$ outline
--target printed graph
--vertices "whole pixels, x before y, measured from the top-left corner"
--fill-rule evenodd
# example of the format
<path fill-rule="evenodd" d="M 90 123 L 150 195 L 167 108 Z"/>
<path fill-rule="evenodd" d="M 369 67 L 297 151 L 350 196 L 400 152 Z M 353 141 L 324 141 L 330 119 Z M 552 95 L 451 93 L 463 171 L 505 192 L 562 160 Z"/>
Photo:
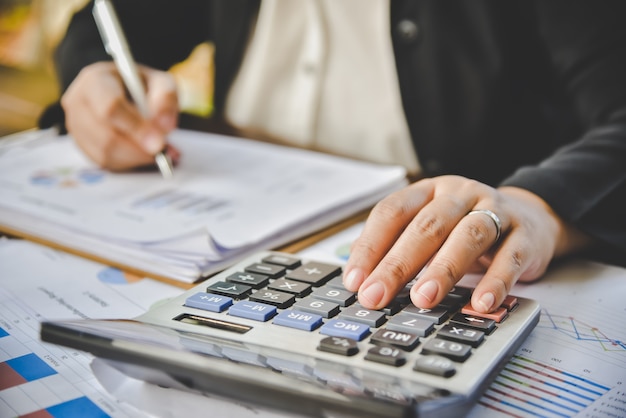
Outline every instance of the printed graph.
<path fill-rule="evenodd" d="M 121 271 L 120 269 L 111 267 L 107 267 L 97 273 L 98 279 L 103 283 L 111 285 L 125 285 L 131 283 L 135 283 L 143 280 L 143 277 L 133 274 Z"/>
<path fill-rule="evenodd" d="M 547 310 L 543 310 L 541 320 L 537 327 L 538 329 L 553 330 L 578 342 L 588 342 L 597 343 L 601 350 L 606 352 L 613 351 L 619 351 L 626 352 L 626 341 L 612 338 L 603 332 L 600 328 L 591 325 L 572 316 L 550 314 Z"/>
<path fill-rule="evenodd" d="M 86 396 L 79 396 L 69 400 L 62 400 L 42 389 L 47 383 L 40 383 L 47 379 L 54 379 L 54 385 L 63 386 L 64 382 L 57 371 L 52 367 L 39 355 L 33 352 L 29 352 L 27 347 L 22 342 L 24 334 L 17 338 L 0 326 L 0 390 L 0 416 L 14 416 L 26 418 L 47 418 L 110 417 L 103 410 Z M 28 399 L 37 399 L 41 408 L 32 412 L 20 412 L 28 409 Z M 16 352 L 25 354 L 12 354 Z"/>
<path fill-rule="evenodd" d="M 517 355 L 514 356 L 481 399 L 479 405 L 502 414 L 513 417 L 571 417 L 582 411 L 612 389 L 582 376 L 576 375 L 528 358 Z"/>
<path fill-rule="evenodd" d="M 39 170 L 33 173 L 30 177 L 30 181 L 33 185 L 50 188 L 75 188 L 83 185 L 87 185 L 99 183 L 105 179 L 105 171 L 92 168 L 59 167 L 47 170 Z"/>
<path fill-rule="evenodd" d="M 168 189 L 152 194 L 137 201 L 133 205 L 134 209 L 139 209 L 155 211 L 165 211 L 178 213 L 191 216 L 205 214 L 224 207 L 230 203 L 227 200 L 207 195 L 189 192 Z"/>
<path fill-rule="evenodd" d="M 34 353 L 29 353 L 0 363 L 0 390 L 4 390 L 56 374 L 57 372 Z"/>

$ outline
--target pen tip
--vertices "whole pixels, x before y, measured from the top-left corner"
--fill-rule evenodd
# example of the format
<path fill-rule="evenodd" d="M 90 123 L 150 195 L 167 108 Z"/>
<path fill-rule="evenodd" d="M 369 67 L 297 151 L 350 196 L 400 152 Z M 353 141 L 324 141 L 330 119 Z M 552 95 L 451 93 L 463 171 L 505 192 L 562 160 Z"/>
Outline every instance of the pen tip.
<path fill-rule="evenodd" d="M 164 152 L 160 152 L 155 156 L 155 160 L 159 170 L 164 178 L 168 179 L 172 177 L 173 175 L 172 161 Z"/>

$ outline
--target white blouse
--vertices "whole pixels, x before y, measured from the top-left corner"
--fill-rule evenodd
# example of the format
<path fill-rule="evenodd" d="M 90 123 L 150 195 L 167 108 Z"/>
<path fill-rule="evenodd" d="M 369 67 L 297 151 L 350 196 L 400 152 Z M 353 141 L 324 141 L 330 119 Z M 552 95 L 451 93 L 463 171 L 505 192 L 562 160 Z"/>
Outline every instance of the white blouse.
<path fill-rule="evenodd" d="M 226 117 L 234 126 L 262 133 L 292 144 L 380 163 L 404 165 L 411 174 L 419 173 L 419 166 L 402 106 L 390 33 L 389 0 L 263 0 L 257 21 L 240 70 L 228 95 L 226 106 Z"/>

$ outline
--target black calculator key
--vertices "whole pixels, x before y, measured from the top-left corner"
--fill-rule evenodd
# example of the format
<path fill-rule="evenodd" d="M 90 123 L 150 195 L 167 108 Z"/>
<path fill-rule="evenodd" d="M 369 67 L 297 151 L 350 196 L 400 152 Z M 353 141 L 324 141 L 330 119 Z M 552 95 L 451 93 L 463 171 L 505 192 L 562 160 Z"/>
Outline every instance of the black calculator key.
<path fill-rule="evenodd" d="M 276 290 L 293 294 L 297 297 L 303 297 L 307 295 L 311 292 L 311 285 L 301 282 L 281 278 L 274 281 L 267 286 L 270 289 Z"/>
<path fill-rule="evenodd" d="M 230 297 L 234 299 L 244 299 L 250 294 L 252 290 L 251 286 L 235 283 L 221 281 L 212 284 L 206 288 L 207 293 L 212 293 Z"/>
<path fill-rule="evenodd" d="M 480 330 L 488 334 L 489 334 L 496 328 L 496 324 L 493 320 L 485 318 L 475 317 L 470 315 L 466 315 L 458 313 L 451 318 L 451 322 L 459 325 L 471 328 Z"/>
<path fill-rule="evenodd" d="M 348 306 L 352 304 L 356 301 L 356 295 L 352 292 L 346 290 L 336 289 L 330 289 L 325 286 L 314 291 L 311 296 L 317 299 L 325 300 L 336 303 L 343 307 Z"/>
<path fill-rule="evenodd" d="M 360 322 L 365 324 L 371 327 L 378 327 L 386 322 L 386 317 L 384 312 L 380 311 L 373 310 L 367 309 L 359 305 L 354 305 L 344 309 L 341 313 L 339 317 L 345 318 L 351 321 Z"/>
<path fill-rule="evenodd" d="M 423 356 L 417 359 L 414 365 L 413 370 L 443 377 L 452 377 L 456 372 L 454 364 L 451 360 L 440 356 L 429 355 L 427 356 Z"/>
<path fill-rule="evenodd" d="M 282 254 L 271 254 L 271 255 L 264 257 L 261 262 L 265 263 L 274 264 L 282 266 L 288 269 L 294 269 L 301 265 L 301 260 L 295 257 L 290 256 Z"/>
<path fill-rule="evenodd" d="M 394 299 L 395 302 L 401 305 L 405 305 L 410 303 L 410 295 L 411 287 L 407 286 L 406 286 L 400 290 L 396 295 Z"/>
<path fill-rule="evenodd" d="M 454 297 L 448 294 L 444 298 L 439 305 L 450 311 L 458 311 L 461 307 L 467 303 L 467 301 L 465 301 L 461 298 L 457 297 Z"/>
<path fill-rule="evenodd" d="M 285 274 L 286 270 L 283 266 L 261 263 L 255 263 L 246 267 L 244 270 L 248 272 L 256 273 L 266 275 L 271 279 L 277 278 Z"/>
<path fill-rule="evenodd" d="M 325 285 L 327 287 L 339 289 L 343 290 L 347 290 L 344 285 L 343 282 L 343 276 L 340 275 L 335 277 L 328 281 Z"/>
<path fill-rule="evenodd" d="M 459 286 L 455 286 L 449 291 L 448 296 L 450 297 L 457 298 L 461 300 L 465 303 L 471 298 L 472 293 L 472 289 L 464 287 Z"/>
<path fill-rule="evenodd" d="M 252 287 L 256 289 L 259 289 L 265 286 L 269 283 L 269 278 L 267 275 L 263 275 L 255 273 L 245 272 L 238 272 L 230 275 L 226 278 L 226 281 L 236 283 L 244 284 Z"/>
<path fill-rule="evenodd" d="M 355 340 L 343 337 L 327 337 L 321 340 L 317 348 L 320 351 L 330 352 L 346 356 L 351 356 L 357 354 L 359 350 L 357 343 Z"/>
<path fill-rule="evenodd" d="M 401 314 L 396 315 L 389 320 L 386 326 L 389 329 L 408 332 L 416 334 L 421 337 L 431 334 L 435 328 L 433 322 L 429 320 L 413 316 L 414 315 L 399 313 Z"/>
<path fill-rule="evenodd" d="M 469 358 L 471 351 L 471 347 L 468 345 L 456 342 L 435 338 L 425 343 L 422 349 L 422 354 L 434 354 L 443 356 L 458 362 L 462 362 Z"/>
<path fill-rule="evenodd" d="M 250 295 L 249 300 L 268 304 L 276 307 L 282 309 L 290 307 L 295 301 L 295 296 L 292 294 L 277 291 L 270 289 L 262 289 Z"/>
<path fill-rule="evenodd" d="M 471 345 L 474 348 L 479 346 L 484 340 L 485 333 L 479 330 L 460 326 L 460 325 L 453 323 L 443 327 L 438 331 L 437 336 L 444 339 L 455 341 Z"/>
<path fill-rule="evenodd" d="M 406 358 L 402 350 L 395 347 L 389 346 L 377 346 L 369 349 L 365 357 L 366 360 L 373 361 L 397 367 L 404 365 L 406 362 Z"/>
<path fill-rule="evenodd" d="M 335 316 L 340 312 L 340 308 L 338 304 L 332 302 L 320 300 L 308 297 L 299 301 L 294 305 L 294 309 L 317 314 L 325 318 L 331 318 Z"/>
<path fill-rule="evenodd" d="M 419 345 L 419 336 L 411 333 L 386 329 L 379 329 L 370 339 L 371 342 L 378 345 L 388 345 L 400 348 L 405 351 L 412 351 Z"/>
<path fill-rule="evenodd" d="M 290 272 L 285 277 L 289 279 L 300 281 L 311 284 L 314 286 L 320 286 L 332 278 L 341 273 L 341 267 L 329 264 L 317 262 L 310 262 L 303 265 Z"/>
<path fill-rule="evenodd" d="M 443 307 L 439 306 L 435 307 L 431 309 L 423 308 L 419 308 L 411 304 L 403 309 L 402 312 L 408 314 L 428 320 L 432 321 L 433 323 L 438 325 L 441 324 L 447 320 L 449 316 L 448 310 Z"/>

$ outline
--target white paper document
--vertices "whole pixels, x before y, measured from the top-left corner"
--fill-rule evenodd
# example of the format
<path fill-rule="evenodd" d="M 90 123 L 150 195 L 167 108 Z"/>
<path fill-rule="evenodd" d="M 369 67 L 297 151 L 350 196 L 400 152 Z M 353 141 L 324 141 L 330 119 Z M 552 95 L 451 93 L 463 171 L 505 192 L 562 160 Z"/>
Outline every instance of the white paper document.
<path fill-rule="evenodd" d="M 53 135 L 21 146 L 19 142 L 0 148 L 0 225 L 140 270 L 188 282 L 232 264 L 236 259 L 261 248 L 273 248 L 330 225 L 372 205 L 384 196 L 406 184 L 404 168 L 396 166 L 384 166 L 360 162 L 319 153 L 242 139 L 192 131 L 177 130 L 170 135 L 170 142 L 181 151 L 182 157 L 173 179 L 165 180 L 155 170 L 114 173 L 101 170 L 86 158 L 70 137 Z"/>
<path fill-rule="evenodd" d="M 102 387 L 91 371 L 92 356 L 77 350 L 41 342 L 39 338 L 39 324 L 42 320 L 94 318 L 128 318 L 142 313 L 157 301 L 177 295 L 184 290 L 157 281 L 128 274 L 115 269 L 26 241 L 0 239 L 0 417 L 15 417 L 25 415 L 65 418 L 70 417 L 105 417 L 130 418 L 146 416 L 142 412 L 128 404 L 120 402 Z"/>

